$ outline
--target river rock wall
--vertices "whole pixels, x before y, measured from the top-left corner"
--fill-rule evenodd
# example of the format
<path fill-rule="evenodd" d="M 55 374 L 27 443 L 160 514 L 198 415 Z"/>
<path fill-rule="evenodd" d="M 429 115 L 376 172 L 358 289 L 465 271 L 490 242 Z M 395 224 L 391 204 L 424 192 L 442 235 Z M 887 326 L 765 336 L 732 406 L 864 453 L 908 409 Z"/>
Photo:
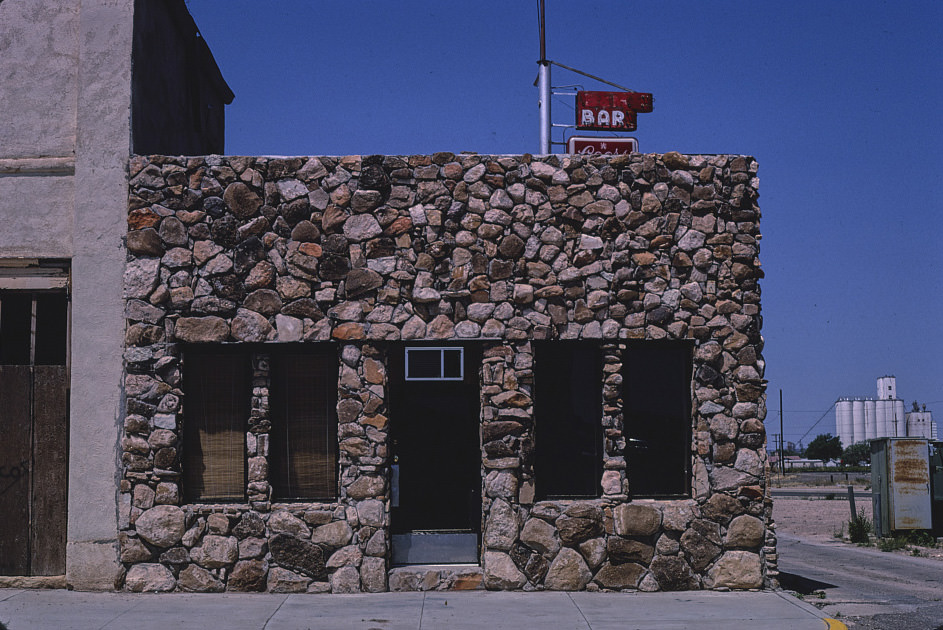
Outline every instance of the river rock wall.
<path fill-rule="evenodd" d="M 768 501 L 758 248 L 757 164 L 750 156 L 624 155 L 620 156 L 491 156 L 439 153 L 425 156 L 265 157 L 134 157 L 131 162 L 125 285 L 125 413 L 119 500 L 120 556 L 127 590 L 342 592 L 460 588 L 590 590 L 760 588 L 775 581 L 775 544 Z M 461 340 L 481 342 L 482 526 L 481 569 L 416 571 L 390 567 L 390 471 L 386 363 L 388 343 L 409 340 Z M 532 340 L 588 339 L 602 347 L 604 459 L 597 500 L 535 502 L 533 471 L 534 425 Z M 335 343 L 338 357 L 338 484 L 336 500 L 316 503 L 273 503 L 268 478 L 268 374 L 266 344 Z M 627 341 L 687 338 L 693 346 L 690 498 L 634 501 L 625 463 L 620 368 Z M 186 419 L 181 346 L 191 343 L 252 344 L 252 412 L 247 421 L 246 503 L 184 505 L 181 484 L 181 429 Z"/>

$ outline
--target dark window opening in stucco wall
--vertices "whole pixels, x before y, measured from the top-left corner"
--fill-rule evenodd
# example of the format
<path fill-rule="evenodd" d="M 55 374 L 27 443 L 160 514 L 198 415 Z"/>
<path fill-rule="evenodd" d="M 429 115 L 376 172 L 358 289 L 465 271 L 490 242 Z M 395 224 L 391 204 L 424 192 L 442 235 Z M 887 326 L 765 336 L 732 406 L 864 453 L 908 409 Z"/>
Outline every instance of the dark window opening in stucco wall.
<path fill-rule="evenodd" d="M 626 442 L 625 457 L 628 473 L 630 493 L 633 497 L 653 497 L 686 496 L 690 493 L 692 344 L 686 342 L 664 341 L 644 341 L 628 344 L 623 354 L 623 406 Z"/>
<path fill-rule="evenodd" d="M 136 0 L 134 16 L 132 87 L 132 144 L 134 152 L 140 154 L 198 155 L 224 152 L 224 107 L 233 101 L 233 94 L 223 78 L 210 50 L 189 13 L 183 0 Z"/>
<path fill-rule="evenodd" d="M 286 351 L 273 351 L 270 360 L 271 387 L 270 393 L 272 427 L 269 460 L 273 498 L 283 500 L 314 499 L 334 499 L 337 494 L 337 420 L 336 413 L 338 365 L 336 346 L 332 344 L 309 348 L 291 348 Z"/>
<path fill-rule="evenodd" d="M 251 372 L 250 356 L 247 352 L 218 347 L 189 347 L 184 354 L 184 388 L 182 466 L 184 494 L 188 502 L 205 502 L 244 501 L 246 496 L 246 429 L 250 412 Z"/>
<path fill-rule="evenodd" d="M 0 365 L 30 365 L 30 339 L 32 304 L 32 295 L 24 292 L 12 292 L 3 295 L 0 299 Z"/>
<path fill-rule="evenodd" d="M 586 342 L 551 341 L 534 343 L 535 388 L 534 393 L 535 415 L 535 489 L 539 499 L 558 498 L 599 497 L 602 460 L 601 418 L 602 414 L 602 371 L 601 354 L 598 345 Z"/>

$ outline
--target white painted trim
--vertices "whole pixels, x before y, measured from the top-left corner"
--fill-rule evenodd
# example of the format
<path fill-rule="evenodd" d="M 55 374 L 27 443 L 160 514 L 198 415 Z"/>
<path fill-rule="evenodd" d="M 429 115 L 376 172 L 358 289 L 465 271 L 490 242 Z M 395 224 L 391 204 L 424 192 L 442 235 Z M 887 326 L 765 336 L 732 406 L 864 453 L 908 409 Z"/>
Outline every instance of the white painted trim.
<path fill-rule="evenodd" d="M 69 289 L 69 281 L 68 277 L 21 276 L 6 277 L 0 276 L 0 290 L 42 290 L 65 289 Z"/>

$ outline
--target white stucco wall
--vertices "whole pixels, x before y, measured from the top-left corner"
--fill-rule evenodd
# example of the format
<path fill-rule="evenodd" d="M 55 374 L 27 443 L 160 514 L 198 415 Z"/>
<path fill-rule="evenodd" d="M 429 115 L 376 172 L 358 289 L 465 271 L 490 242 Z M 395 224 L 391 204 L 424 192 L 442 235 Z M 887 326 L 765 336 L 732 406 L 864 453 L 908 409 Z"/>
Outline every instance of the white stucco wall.
<path fill-rule="evenodd" d="M 131 58 L 133 28 L 133 0 L 81 0 L 75 181 L 72 329 L 72 373 L 69 522 L 67 556 L 67 579 L 76 589 L 113 589 L 118 570 L 116 542 L 117 532 L 116 487 L 118 426 L 124 417 L 121 387 L 123 334 L 122 281 L 126 254 L 122 242 L 125 230 L 128 184 L 127 171 L 130 152 Z"/>
<path fill-rule="evenodd" d="M 7 158 L 72 155 L 75 135 L 76 87 L 79 20 L 79 2 L 75 0 L 50 1 L 46 0 L 7 0 L 0 3 L 0 76 L 0 155 Z"/>
<path fill-rule="evenodd" d="M 0 216 L 6 217 L 4 227 L 0 232 L 0 258 L 69 258 L 72 254 L 72 234 L 73 230 L 72 213 L 74 194 L 74 179 L 72 175 L 62 174 L 41 175 L 32 173 L 27 176 L 0 172 Z M 0 158 L 0 169 L 4 162 Z"/>
<path fill-rule="evenodd" d="M 121 297 L 125 253 L 122 242 L 126 227 L 128 157 L 130 153 L 131 69 L 134 0 L 3 0 L 0 4 L 0 188 L 0 211 L 6 226 L 0 234 L 0 258 L 72 258 L 72 308 L 70 442 L 67 563 L 66 579 L 76 589 L 112 589 L 118 575 L 116 498 L 118 467 L 117 454 L 118 426 L 124 420 L 121 375 L 124 324 Z"/>

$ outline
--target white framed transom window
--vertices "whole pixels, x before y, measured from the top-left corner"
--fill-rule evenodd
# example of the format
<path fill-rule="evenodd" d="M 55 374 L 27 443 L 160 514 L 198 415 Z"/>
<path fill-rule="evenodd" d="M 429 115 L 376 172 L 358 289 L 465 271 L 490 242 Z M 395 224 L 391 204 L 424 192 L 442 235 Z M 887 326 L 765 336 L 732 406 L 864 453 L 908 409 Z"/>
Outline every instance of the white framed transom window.
<path fill-rule="evenodd" d="M 409 347 L 405 348 L 405 381 L 460 381 L 464 379 L 464 349 L 460 347 Z"/>

